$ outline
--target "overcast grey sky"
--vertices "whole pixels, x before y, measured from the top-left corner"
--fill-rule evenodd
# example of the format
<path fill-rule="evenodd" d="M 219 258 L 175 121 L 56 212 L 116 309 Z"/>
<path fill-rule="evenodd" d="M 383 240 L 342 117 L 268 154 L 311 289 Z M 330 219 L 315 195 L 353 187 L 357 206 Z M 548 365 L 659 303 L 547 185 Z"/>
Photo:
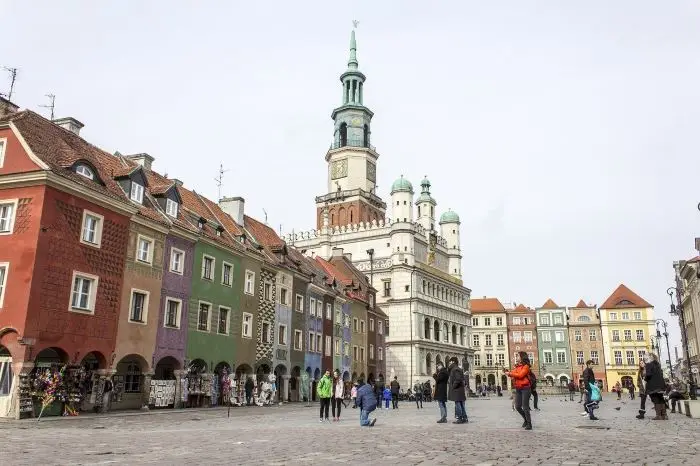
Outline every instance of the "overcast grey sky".
<path fill-rule="evenodd" d="M 14 99 L 21 107 L 42 111 L 47 91 L 56 94 L 56 117 L 73 116 L 85 123 L 83 137 L 111 152 L 147 152 L 156 158 L 155 167 L 215 200 L 218 163 L 226 167 L 224 195 L 244 195 L 248 214 L 263 219 L 267 209 L 270 224 L 287 232 L 314 227 L 314 197 L 326 191 L 325 153 L 332 140 L 331 110 L 340 103 L 340 75 L 346 67 L 351 19 L 361 20 L 357 34 L 360 69 L 366 74 L 365 103 L 375 112 L 372 137 L 379 153 L 378 180 L 383 198 L 394 179 L 403 174 L 417 186 L 423 175 L 429 175 L 440 213 L 449 207 L 461 214 L 465 279 L 475 298 L 486 295 L 538 307 L 550 296 L 560 305 L 574 305 L 580 298 L 599 305 L 622 281 L 656 306 L 657 316 L 669 319 L 666 288 L 673 283 L 672 260 L 694 256 L 693 239 L 698 233 L 698 139 L 700 123 L 700 3 L 691 0 L 562 2 L 528 1 L 489 2 L 362 1 L 347 2 L 137 1 L 101 2 L 67 0 L 52 2 L 0 0 L 3 40 L 0 44 L 0 64 L 20 67 Z M 674 323 L 674 342 L 681 341 Z M 0 90 L 8 89 L 3 75 Z"/>

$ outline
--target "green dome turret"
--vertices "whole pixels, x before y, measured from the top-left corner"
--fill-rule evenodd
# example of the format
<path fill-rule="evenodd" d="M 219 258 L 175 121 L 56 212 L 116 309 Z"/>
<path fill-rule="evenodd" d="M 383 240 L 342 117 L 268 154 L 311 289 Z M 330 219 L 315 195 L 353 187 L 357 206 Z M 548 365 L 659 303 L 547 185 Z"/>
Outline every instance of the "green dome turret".
<path fill-rule="evenodd" d="M 460 220 L 458 214 L 452 210 L 448 210 L 441 215 L 439 223 L 441 224 L 450 223 L 455 223 L 459 224 Z"/>
<path fill-rule="evenodd" d="M 395 181 L 392 185 L 390 194 L 392 195 L 397 192 L 408 192 L 413 194 L 413 188 L 411 183 L 401 175 L 401 177 Z"/>

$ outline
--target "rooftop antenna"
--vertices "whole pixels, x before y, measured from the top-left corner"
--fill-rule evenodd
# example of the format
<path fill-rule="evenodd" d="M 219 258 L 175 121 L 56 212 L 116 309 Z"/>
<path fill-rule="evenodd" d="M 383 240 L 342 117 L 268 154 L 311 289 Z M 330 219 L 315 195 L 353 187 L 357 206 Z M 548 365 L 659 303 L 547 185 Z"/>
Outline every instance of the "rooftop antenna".
<path fill-rule="evenodd" d="M 228 170 L 224 170 L 223 168 L 223 164 L 221 163 L 220 165 L 218 178 L 214 178 L 217 183 L 218 191 L 218 199 L 221 200 L 222 198 L 221 190 L 223 183 L 223 176 L 225 172 L 230 171 Z"/>
<path fill-rule="evenodd" d="M 268 216 L 266 211 L 263 207 L 262 211 L 263 210 L 265 218 L 265 225 L 269 224 L 268 223 Z"/>
<path fill-rule="evenodd" d="M 49 100 L 50 103 L 47 105 L 38 105 L 41 107 L 50 109 L 50 118 L 52 122 L 54 120 L 55 100 L 56 95 L 50 93 L 45 95 Z"/>
<path fill-rule="evenodd" d="M 14 88 L 15 83 L 18 69 L 16 68 L 4 66 L 2 68 L 10 74 L 10 86 L 9 93 L 7 94 L 0 94 L 1 95 L 6 95 L 7 99 L 11 101 L 12 99 Z"/>

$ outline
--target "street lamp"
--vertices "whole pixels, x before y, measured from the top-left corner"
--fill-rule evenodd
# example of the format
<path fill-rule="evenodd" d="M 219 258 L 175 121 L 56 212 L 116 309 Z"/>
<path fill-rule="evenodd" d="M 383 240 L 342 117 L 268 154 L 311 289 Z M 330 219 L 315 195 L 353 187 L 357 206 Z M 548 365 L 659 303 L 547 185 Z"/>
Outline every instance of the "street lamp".
<path fill-rule="evenodd" d="M 660 354 L 660 339 L 662 335 L 665 337 L 666 341 L 667 351 L 668 355 L 669 377 L 673 377 L 672 376 L 673 371 L 671 363 L 671 356 L 668 336 L 669 336 L 667 329 L 667 325 L 668 325 L 666 321 L 662 319 L 656 319 L 655 323 L 657 328 L 656 333 L 657 346 Z M 663 334 L 659 331 L 659 323 L 663 326 L 664 330 Z"/>
<path fill-rule="evenodd" d="M 689 388 L 689 395 L 692 400 L 696 400 L 696 394 L 694 378 L 691 367 L 690 360 L 687 334 L 684 319 L 683 307 L 679 290 L 681 285 L 679 277 L 676 275 L 676 287 L 670 287 L 666 290 L 671 302 L 670 309 L 670 315 L 678 316 L 680 329 L 681 332 L 685 363 L 688 372 Z M 674 292 L 676 296 L 676 304 L 673 299 Z"/>

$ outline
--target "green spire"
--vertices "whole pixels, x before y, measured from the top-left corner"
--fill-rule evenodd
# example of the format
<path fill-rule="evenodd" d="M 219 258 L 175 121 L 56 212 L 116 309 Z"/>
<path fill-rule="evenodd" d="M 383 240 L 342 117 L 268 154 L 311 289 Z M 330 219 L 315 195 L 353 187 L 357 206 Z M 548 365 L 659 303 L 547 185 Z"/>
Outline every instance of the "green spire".
<path fill-rule="evenodd" d="M 357 47 L 356 45 L 355 30 L 353 29 L 351 33 L 350 48 L 350 55 L 348 63 L 348 70 L 358 70 L 358 64 L 356 56 L 356 51 Z"/>

